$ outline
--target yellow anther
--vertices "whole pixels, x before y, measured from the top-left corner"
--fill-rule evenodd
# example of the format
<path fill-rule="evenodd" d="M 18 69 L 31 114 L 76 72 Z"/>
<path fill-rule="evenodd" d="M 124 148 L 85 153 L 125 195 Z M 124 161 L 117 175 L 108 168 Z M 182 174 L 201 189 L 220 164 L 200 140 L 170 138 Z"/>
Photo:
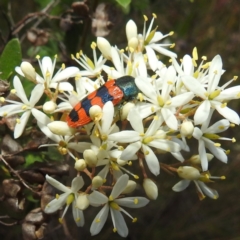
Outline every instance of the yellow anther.
<path fill-rule="evenodd" d="M 153 18 L 157 18 L 157 15 L 154 13 L 152 13 Z"/>
<path fill-rule="evenodd" d="M 238 79 L 238 76 L 234 76 L 233 79 L 234 81 Z"/>
<path fill-rule="evenodd" d="M 172 102 L 170 100 L 166 102 L 166 105 L 170 105 Z"/>
<path fill-rule="evenodd" d="M 97 223 L 101 222 L 100 221 L 100 219 L 98 218 L 94 221 Z"/>
<path fill-rule="evenodd" d="M 132 161 L 128 161 L 127 165 L 128 164 L 130 166 L 132 166 Z"/>
<path fill-rule="evenodd" d="M 0 97 L 0 102 L 4 103 L 5 102 L 5 98 L 4 97 Z"/>
<path fill-rule="evenodd" d="M 224 130 L 226 128 L 222 125 L 218 127 L 220 130 Z"/>
<path fill-rule="evenodd" d="M 63 224 L 63 218 L 60 218 L 58 219 L 60 224 Z"/>
<path fill-rule="evenodd" d="M 97 45 L 95 44 L 97 43 L 93 42 L 91 44 L 91 48 L 94 49 L 95 49 Z"/>
<path fill-rule="evenodd" d="M 16 94 L 17 90 L 16 92 L 16 89 L 12 89 L 11 92 L 12 94 Z"/>
<path fill-rule="evenodd" d="M 115 210 L 120 210 L 120 208 L 118 204 L 113 201 L 110 202 L 110 207 Z"/>
<path fill-rule="evenodd" d="M 139 176 L 138 175 L 134 175 L 133 176 L 135 179 L 139 179 Z"/>
<path fill-rule="evenodd" d="M 143 15 L 144 21 L 148 21 L 148 19 L 146 15 Z"/>
<path fill-rule="evenodd" d="M 56 199 L 59 199 L 59 194 L 56 194 L 55 198 L 56 196 Z"/>
<path fill-rule="evenodd" d="M 150 136 L 149 136 L 145 138 L 144 137 L 143 142 L 145 144 L 147 144 L 154 140 L 154 138 Z"/>
<path fill-rule="evenodd" d="M 209 68 L 210 64 L 209 62 L 201 66 L 202 69 L 205 69 Z"/>
<path fill-rule="evenodd" d="M 40 55 L 36 55 L 36 59 L 40 59 Z"/>
<path fill-rule="evenodd" d="M 214 143 L 214 146 L 219 147 L 222 145 L 219 143 Z"/>
<path fill-rule="evenodd" d="M 111 194 L 109 197 L 109 201 L 113 201 L 113 198 Z"/>
<path fill-rule="evenodd" d="M 234 138 L 232 138 L 232 142 L 235 143 L 236 141 L 236 139 Z"/>
<path fill-rule="evenodd" d="M 133 223 L 137 222 L 137 218 L 133 218 L 132 221 Z"/>
<path fill-rule="evenodd" d="M 19 118 L 17 119 L 16 120 L 17 125 L 18 124 L 22 123 L 21 122 Z"/>
<path fill-rule="evenodd" d="M 145 151 L 145 155 L 148 155 L 149 153 L 149 151 Z"/>
<path fill-rule="evenodd" d="M 225 108 L 227 105 L 227 103 L 222 103 L 221 106 L 221 108 Z"/>
<path fill-rule="evenodd" d="M 56 54 L 55 53 L 54 58 L 57 58 L 59 56 Z"/>
<path fill-rule="evenodd" d="M 76 218 L 75 220 L 76 222 L 80 222 L 81 219 L 80 218 Z"/>
<path fill-rule="evenodd" d="M 159 95 L 158 94 L 157 99 L 158 103 L 160 107 L 163 107 L 164 106 L 164 102 L 163 98 Z"/>
<path fill-rule="evenodd" d="M 152 113 L 155 112 L 155 109 L 153 105 L 151 108 L 151 111 Z"/>
<path fill-rule="evenodd" d="M 122 49 L 118 52 L 123 53 L 124 53 L 124 49 Z"/>
<path fill-rule="evenodd" d="M 221 92 L 221 90 L 219 89 L 214 91 L 209 95 L 209 99 L 212 100 L 218 96 L 219 96 L 219 95 Z"/>
<path fill-rule="evenodd" d="M 169 80 L 166 82 L 170 85 L 173 85 L 173 82 L 170 80 Z"/>
<path fill-rule="evenodd" d="M 235 124 L 234 123 L 230 123 L 230 127 L 235 127 Z"/>
<path fill-rule="evenodd" d="M 73 202 L 74 198 L 74 194 L 71 194 L 67 197 L 66 204 L 69 205 Z"/>
<path fill-rule="evenodd" d="M 192 55 L 194 60 L 198 60 L 198 54 L 197 49 L 195 46 L 193 49 Z"/>
<path fill-rule="evenodd" d="M 207 60 L 207 57 L 206 56 L 202 56 L 201 59 L 205 61 Z"/>
<path fill-rule="evenodd" d="M 71 59 L 74 60 L 75 58 L 73 54 L 71 54 Z"/>
<path fill-rule="evenodd" d="M 220 178 L 221 180 L 225 180 L 227 178 L 225 176 L 221 176 Z"/>
<path fill-rule="evenodd" d="M 229 155 L 230 154 L 230 150 L 225 150 L 226 155 Z"/>
<path fill-rule="evenodd" d="M 118 146 L 118 150 L 123 151 L 124 149 L 124 147 L 122 146 Z"/>
<path fill-rule="evenodd" d="M 26 110 L 27 108 L 27 106 L 26 105 L 22 105 L 21 109 L 22 107 L 22 110 Z"/>
<path fill-rule="evenodd" d="M 174 31 L 170 31 L 168 35 L 171 36 L 174 34 Z"/>
<path fill-rule="evenodd" d="M 136 197 L 134 200 L 134 204 L 137 205 L 139 201 Z"/>
<path fill-rule="evenodd" d="M 219 72 L 216 70 L 215 69 L 214 74 L 217 74 Z"/>
<path fill-rule="evenodd" d="M 173 43 L 168 47 L 170 48 L 174 48 L 175 47 L 175 43 Z"/>
<path fill-rule="evenodd" d="M 155 117 L 152 119 L 157 120 L 160 118 L 158 116 L 153 116 Z"/>
<path fill-rule="evenodd" d="M 6 112 L 5 112 L 3 113 L 3 117 L 5 117 L 9 114 Z"/>
<path fill-rule="evenodd" d="M 64 69 L 66 68 L 65 64 L 63 62 L 61 68 Z"/>
<path fill-rule="evenodd" d="M 144 133 L 140 133 L 139 136 L 142 137 L 145 135 Z"/>
<path fill-rule="evenodd" d="M 116 228 L 113 228 L 113 231 L 114 233 L 118 231 L 117 230 Z"/>
<path fill-rule="evenodd" d="M 78 53 L 76 53 L 76 58 L 79 59 L 80 59 L 80 54 Z"/>

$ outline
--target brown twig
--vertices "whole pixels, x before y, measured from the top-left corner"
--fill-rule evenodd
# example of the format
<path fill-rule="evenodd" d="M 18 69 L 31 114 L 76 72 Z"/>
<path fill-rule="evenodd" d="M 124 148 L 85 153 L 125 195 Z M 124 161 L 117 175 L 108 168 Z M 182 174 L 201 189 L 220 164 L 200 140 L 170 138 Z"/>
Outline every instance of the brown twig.
<path fill-rule="evenodd" d="M 37 191 L 36 191 L 27 184 L 24 180 L 18 173 L 18 172 L 13 169 L 3 157 L 4 156 L 0 155 L 0 158 L 7 167 L 9 168 L 10 172 L 12 172 L 21 182 L 24 186 L 32 192 L 38 195 L 39 195 L 41 194 Z"/>

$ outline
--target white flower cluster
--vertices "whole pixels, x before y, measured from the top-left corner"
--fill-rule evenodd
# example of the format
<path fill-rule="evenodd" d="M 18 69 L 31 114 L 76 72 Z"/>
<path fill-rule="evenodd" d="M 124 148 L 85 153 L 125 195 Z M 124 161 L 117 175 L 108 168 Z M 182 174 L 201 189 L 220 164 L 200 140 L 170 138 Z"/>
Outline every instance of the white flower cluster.
<path fill-rule="evenodd" d="M 174 32 L 164 35 L 152 26 L 156 18 L 154 14 L 148 29 L 146 25 L 148 19 L 144 15 L 144 27 L 143 32 L 139 33 L 136 24 L 131 19 L 126 25 L 127 45 L 125 50 L 112 46 L 105 38 L 97 37 L 97 43 L 92 43 L 93 55 L 93 61 L 81 52 L 72 57 L 81 67 L 67 67 L 63 65 L 54 76 L 54 71 L 56 60 L 52 61 L 49 57 L 44 57 L 39 63 L 42 75 L 37 74 L 32 65 L 27 62 L 22 62 L 21 66 L 15 69 L 18 73 L 36 84 L 28 101 L 21 82 L 18 76 L 14 76 L 12 94 L 16 95 L 21 101 L 0 98 L 2 103 L 7 102 L 0 109 L 0 116 L 7 117 L 19 113 L 14 131 L 14 138 L 20 137 L 24 131 L 31 113 L 35 118 L 40 129 L 53 143 L 41 145 L 45 147 L 57 147 L 61 155 L 69 154 L 75 161 L 76 176 L 72 181 L 71 189 L 47 175 L 46 180 L 63 193 L 50 202 L 45 210 L 46 214 L 54 212 L 66 204 L 61 221 L 71 202 L 74 220 L 79 227 L 84 225 L 83 211 L 90 206 L 103 206 L 93 221 L 90 230 L 92 235 L 98 234 L 101 230 L 110 211 L 114 228 L 121 236 L 126 237 L 129 232 L 121 212 L 137 221 L 121 207 L 137 208 L 145 206 L 149 201 L 146 197 L 125 197 L 136 189 L 136 182 L 128 178 L 138 179 L 140 177 L 129 170 L 131 164 L 139 165 L 143 173 L 143 187 L 148 198 L 152 200 L 156 199 L 158 195 L 157 184 L 147 176 L 149 171 L 155 176 L 160 175 L 160 165 L 168 171 L 176 172 L 183 180 L 177 183 L 172 189 L 177 192 L 182 191 L 193 181 L 202 200 L 206 195 L 214 199 L 218 197 L 217 191 L 208 187 L 205 183 L 218 178 L 211 176 L 208 169 L 209 161 L 214 157 L 227 164 L 227 153 L 217 141 L 222 140 L 235 142 L 234 138 L 221 137 L 217 135 L 240 122 L 238 114 L 227 106 L 228 101 L 240 98 L 240 86 L 227 88 L 229 84 L 237 79 L 236 77 L 219 87 L 219 82 L 224 72 L 221 58 L 218 54 L 210 62 L 206 62 L 206 57 L 202 57 L 201 64 L 197 64 L 198 59 L 196 47 L 193 51 L 193 56 L 185 55 L 179 64 L 176 54 L 166 48 L 175 46 L 163 42 L 166 37 L 171 36 Z M 103 103 L 101 99 L 120 94 L 116 92 L 111 93 L 105 92 L 103 96 L 100 87 L 109 81 L 104 81 L 104 74 L 108 75 L 108 80 L 113 79 L 117 82 L 119 77 L 130 76 L 128 84 L 137 86 L 138 93 L 133 101 L 127 101 L 123 96 L 121 110 L 113 107 L 117 104 L 110 100 Z M 168 152 L 179 161 L 179 167 L 175 168 L 161 163 L 160 154 Z M 184 159 L 182 151 L 190 152 L 189 141 L 198 141 L 198 154 L 194 155 L 189 159 Z M 210 123 L 214 112 L 218 112 L 223 118 L 211 125 Z M 91 185 L 87 187 L 85 191 L 79 191 L 84 185 L 84 177 L 91 179 Z M 35 106 L 44 94 L 48 98 L 42 106 Z M 90 104 L 80 105 L 80 101 L 87 98 L 91 99 Z M 81 124 L 73 117 L 82 118 L 81 123 L 92 121 L 88 124 Z M 74 107 L 74 114 L 68 116 L 68 123 L 64 120 Z M 166 56 L 172 60 L 166 64 L 162 63 Z M 76 128 L 69 127 L 71 121 L 76 121 Z M 66 81 L 71 77 L 75 78 L 75 84 Z M 100 49 L 101 55 L 97 59 L 96 48 Z M 83 137 L 89 140 L 80 141 Z M 110 196 L 106 197 L 109 190 Z M 121 124 L 115 124 L 121 120 Z"/>

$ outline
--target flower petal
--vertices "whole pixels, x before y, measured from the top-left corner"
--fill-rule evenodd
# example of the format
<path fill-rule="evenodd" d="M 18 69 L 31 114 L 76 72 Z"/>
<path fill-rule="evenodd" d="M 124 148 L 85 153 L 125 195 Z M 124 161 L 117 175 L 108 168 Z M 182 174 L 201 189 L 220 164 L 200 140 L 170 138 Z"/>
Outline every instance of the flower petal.
<path fill-rule="evenodd" d="M 194 121 L 195 125 L 202 124 L 208 117 L 210 113 L 210 108 L 211 106 L 209 101 L 207 100 L 204 101 L 200 104 L 202 105 L 200 105 L 195 113 L 194 117 Z"/>
<path fill-rule="evenodd" d="M 74 220 L 78 227 L 82 227 L 84 225 L 85 221 L 83 211 L 77 208 L 75 199 L 74 202 L 72 204 L 72 212 Z"/>
<path fill-rule="evenodd" d="M 106 204 L 108 202 L 108 198 L 103 194 L 97 191 L 93 191 L 89 196 L 88 194 L 88 199 L 91 205 L 95 207 L 98 206 L 103 205 L 101 204 Z"/>
<path fill-rule="evenodd" d="M 111 207 L 110 209 L 111 215 L 114 227 L 117 231 L 119 235 L 123 237 L 127 237 L 128 233 L 128 229 L 125 221 L 120 211 L 112 209 Z"/>
<path fill-rule="evenodd" d="M 118 197 L 125 189 L 127 185 L 129 178 L 130 177 L 126 174 L 123 175 L 118 179 L 113 188 L 110 196 L 114 199 Z"/>
<path fill-rule="evenodd" d="M 80 70 L 76 67 L 68 67 L 66 68 L 57 74 L 53 77 L 52 82 L 58 82 L 64 80 L 66 80 L 71 77 L 75 77 L 76 75 Z"/>
<path fill-rule="evenodd" d="M 84 184 L 84 181 L 82 177 L 80 176 L 75 177 L 72 181 L 71 188 L 72 193 L 73 192 L 76 192 L 82 188 Z"/>
<path fill-rule="evenodd" d="M 22 114 L 22 115 L 19 121 L 21 122 L 17 123 L 16 124 L 14 130 L 14 137 L 15 139 L 21 136 L 23 132 L 28 120 L 30 116 L 31 112 L 30 110 L 26 111 Z"/>
<path fill-rule="evenodd" d="M 142 120 L 139 113 L 138 112 L 136 108 L 132 108 L 129 113 L 128 116 L 128 120 L 130 123 L 133 129 L 137 132 L 141 134 L 142 133 L 144 133 L 144 130 Z"/>
<path fill-rule="evenodd" d="M 131 144 L 128 145 L 123 151 L 120 157 L 121 160 L 131 160 L 135 154 L 141 147 L 141 145 L 142 145 L 140 141 L 136 141 L 138 142 L 135 142 Z"/>
<path fill-rule="evenodd" d="M 125 207 L 134 208 L 138 208 L 146 206 L 149 202 L 149 200 L 147 198 L 143 197 L 124 197 L 126 198 L 115 199 L 114 202 L 115 202 L 119 205 Z"/>
<path fill-rule="evenodd" d="M 140 137 L 138 132 L 129 130 L 125 130 L 127 131 L 117 132 L 119 133 L 114 133 L 109 135 L 108 138 L 109 141 L 113 141 L 122 143 L 126 143 L 133 142 L 137 141 L 141 139 L 141 137 Z"/>
<path fill-rule="evenodd" d="M 23 87 L 21 82 L 18 76 L 15 76 L 13 80 L 13 85 L 16 91 L 16 95 L 21 99 L 23 103 L 28 105 L 29 103 L 28 98 L 27 100 L 26 94 Z"/>
<path fill-rule="evenodd" d="M 67 187 L 58 181 L 48 175 L 46 175 L 46 181 L 54 187 L 63 192 L 68 193 L 68 195 L 72 192 L 70 188 Z"/>
<path fill-rule="evenodd" d="M 109 206 L 107 203 L 100 211 L 96 216 L 93 221 L 90 228 L 91 235 L 93 236 L 99 233 L 103 227 L 107 219 L 108 214 L 109 210 Z"/>
<path fill-rule="evenodd" d="M 49 204 L 47 204 L 44 210 L 44 212 L 50 214 L 48 213 L 52 213 L 60 209 L 66 202 L 67 196 L 68 198 L 69 192 L 68 194 L 67 192 L 62 194 L 57 198 L 53 199 Z"/>
<path fill-rule="evenodd" d="M 142 145 L 143 153 L 144 153 L 146 162 L 150 171 L 156 176 L 160 174 L 160 165 L 158 159 L 155 154 L 152 150 L 151 148 L 146 145 Z"/>
<path fill-rule="evenodd" d="M 185 180 L 185 179 L 180 181 L 172 187 L 172 190 L 176 192 L 179 192 L 185 190 L 189 185 L 191 181 L 189 180 Z"/>
<path fill-rule="evenodd" d="M 224 117 L 229 120 L 229 121 L 238 125 L 240 124 L 240 119 L 238 114 L 233 110 L 227 107 L 221 107 L 221 105 L 216 105 L 215 107 L 218 112 Z"/>

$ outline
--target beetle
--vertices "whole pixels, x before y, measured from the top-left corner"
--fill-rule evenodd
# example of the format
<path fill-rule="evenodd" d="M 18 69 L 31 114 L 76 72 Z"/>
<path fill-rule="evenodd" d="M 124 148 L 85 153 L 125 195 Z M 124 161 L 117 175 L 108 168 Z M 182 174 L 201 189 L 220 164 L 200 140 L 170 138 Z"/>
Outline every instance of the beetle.
<path fill-rule="evenodd" d="M 74 128 L 85 125 L 91 122 L 92 120 L 90 117 L 89 110 L 93 105 L 97 105 L 103 108 L 104 104 L 109 101 L 112 101 L 113 105 L 115 106 L 119 104 L 123 101 L 127 101 L 132 100 L 136 97 L 139 91 L 135 83 L 135 78 L 128 76 L 124 76 L 114 80 L 110 80 L 108 81 L 98 89 L 89 94 L 83 99 L 78 103 L 76 104 L 67 117 L 67 123 L 69 126 Z"/>

